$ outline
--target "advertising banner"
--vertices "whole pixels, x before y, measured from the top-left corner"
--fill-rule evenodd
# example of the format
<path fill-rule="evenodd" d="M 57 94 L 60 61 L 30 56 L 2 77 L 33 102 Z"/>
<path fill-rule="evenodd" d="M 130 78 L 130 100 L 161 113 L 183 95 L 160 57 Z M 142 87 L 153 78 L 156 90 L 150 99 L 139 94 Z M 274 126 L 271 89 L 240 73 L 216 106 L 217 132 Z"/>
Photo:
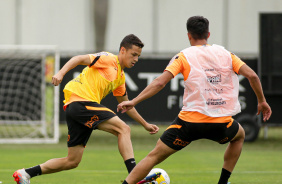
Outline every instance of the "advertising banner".
<path fill-rule="evenodd" d="M 184 83 L 182 74 L 179 74 L 167 84 L 164 89 L 154 96 L 142 102 L 136 106 L 137 111 L 149 122 L 155 122 L 161 124 L 171 123 L 177 116 L 182 107 L 183 89 L 184 91 L 183 85 Z M 129 99 L 136 97 L 141 91 L 163 72 L 170 60 L 170 58 L 163 59 L 153 58 L 140 58 L 139 62 L 131 69 L 125 69 L 126 81 L 126 86 Z M 251 88 L 247 79 L 239 75 L 240 87 L 240 92 L 239 99 L 241 106 L 242 112 L 234 118 L 238 118 L 239 115 L 247 114 L 254 118 L 257 111 L 257 103 L 255 94 Z M 62 82 L 60 91 L 61 95 L 61 106 L 63 106 L 63 95 L 62 90 L 66 83 L 78 74 L 86 66 L 78 66 L 67 74 Z M 118 101 L 110 94 L 100 103 L 116 112 Z M 243 60 L 255 71 L 257 71 L 257 59 L 248 60 Z M 117 113 L 124 121 L 130 122 L 134 121 L 130 117 L 125 114 Z M 65 119 L 63 111 L 60 107 L 61 111 L 60 121 L 64 121 Z M 60 62 L 64 63 L 69 59 L 64 57 Z"/>

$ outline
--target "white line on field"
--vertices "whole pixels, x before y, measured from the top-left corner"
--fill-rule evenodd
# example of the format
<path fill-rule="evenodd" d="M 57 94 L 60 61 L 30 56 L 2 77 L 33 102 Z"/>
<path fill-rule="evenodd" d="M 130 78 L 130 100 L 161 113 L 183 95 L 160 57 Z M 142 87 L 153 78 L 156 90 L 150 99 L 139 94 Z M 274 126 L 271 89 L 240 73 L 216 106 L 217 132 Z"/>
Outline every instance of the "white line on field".
<path fill-rule="evenodd" d="M 70 172 L 74 172 L 91 173 L 126 173 L 124 174 L 128 173 L 124 170 L 83 170 L 75 169 L 70 171 Z M 278 170 L 280 171 L 276 170 L 278 171 L 234 171 L 233 173 L 250 174 L 278 174 L 282 173 L 282 171 Z M 186 173 L 220 173 L 220 171 L 192 171 L 194 170 L 180 171 L 179 171 L 176 170 L 168 172 L 171 174 L 175 173 L 179 174 Z M 8 169 L 0 169 L 0 172 L 14 172 L 14 170 Z"/>

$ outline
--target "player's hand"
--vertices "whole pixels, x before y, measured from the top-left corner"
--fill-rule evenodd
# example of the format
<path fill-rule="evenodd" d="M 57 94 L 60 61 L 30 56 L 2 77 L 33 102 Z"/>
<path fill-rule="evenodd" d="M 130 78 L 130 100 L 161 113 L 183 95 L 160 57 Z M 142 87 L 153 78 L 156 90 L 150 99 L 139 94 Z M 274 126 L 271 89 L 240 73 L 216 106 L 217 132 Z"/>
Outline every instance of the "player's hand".
<path fill-rule="evenodd" d="M 268 120 L 269 120 L 270 117 L 272 113 L 272 111 L 270 107 L 267 102 L 262 102 L 258 103 L 258 110 L 257 114 L 258 116 L 261 112 L 263 115 L 263 120 L 264 122 Z"/>
<path fill-rule="evenodd" d="M 62 76 L 59 72 L 53 76 L 52 79 L 52 83 L 54 86 L 58 86 L 62 81 L 63 77 L 63 74 Z"/>
<path fill-rule="evenodd" d="M 157 125 L 153 124 L 151 124 L 147 123 L 146 126 L 143 127 L 151 134 L 155 134 L 158 133 L 159 129 L 159 127 Z"/>
<path fill-rule="evenodd" d="M 134 107 L 136 105 L 131 101 L 125 101 L 121 102 L 120 104 L 118 104 L 117 108 L 117 112 L 125 113 L 126 112 Z"/>

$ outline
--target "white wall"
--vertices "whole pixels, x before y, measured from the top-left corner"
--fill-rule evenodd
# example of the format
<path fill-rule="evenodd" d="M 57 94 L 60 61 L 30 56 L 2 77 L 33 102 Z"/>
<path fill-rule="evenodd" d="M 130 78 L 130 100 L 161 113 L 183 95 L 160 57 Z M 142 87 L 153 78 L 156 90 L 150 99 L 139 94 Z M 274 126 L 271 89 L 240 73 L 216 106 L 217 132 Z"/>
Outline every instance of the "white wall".
<path fill-rule="evenodd" d="M 109 0 L 109 6 L 105 45 L 105 50 L 117 53 L 121 39 L 126 35 L 132 33 L 136 34 L 145 43 L 144 52 L 167 53 L 173 53 L 178 52 L 189 45 L 186 33 L 186 22 L 189 17 L 195 15 L 202 15 L 209 19 L 211 35 L 209 43 L 214 43 L 222 45 L 231 51 L 239 54 L 250 54 L 258 56 L 259 48 L 259 12 L 269 12 L 282 13 L 282 0 L 276 0 L 187 0 Z M 59 45 L 62 52 L 84 52 L 95 51 L 94 6 L 93 0 L 0 0 L 0 44 L 44 44 Z"/>
<path fill-rule="evenodd" d="M 259 50 L 259 13 L 282 13 L 282 0 L 237 0 L 235 1 L 229 0 L 228 17 L 229 17 L 228 22 L 228 31 L 227 29 L 228 37 L 228 48 L 235 52 L 246 53 L 253 53 L 258 54 Z"/>
<path fill-rule="evenodd" d="M 177 52 L 189 46 L 186 25 L 187 19 L 192 16 L 201 15 L 209 19 L 210 25 L 210 31 L 211 33 L 210 42 L 217 42 L 218 44 L 222 44 L 223 10 L 223 0 L 218 0 L 214 1 L 208 0 L 197 0 L 196 5 L 194 0 L 185 0 L 171 1 L 167 0 L 165 1 L 159 0 L 159 34 L 157 51 L 164 52 L 171 52 L 169 51 Z"/>
<path fill-rule="evenodd" d="M 15 13 L 16 11 L 15 0 L 0 0 L 0 44 L 15 44 L 16 42 L 16 18 L 15 20 L 16 15 Z"/>
<path fill-rule="evenodd" d="M 89 7 L 89 0 L 44 0 L 15 0 L 11 1 L 7 0 L 1 0 L 0 8 L 6 11 L 0 13 L 1 20 L 0 18 L 1 27 L 9 27 L 9 31 L 1 28 L 0 33 L 0 44 L 30 44 L 34 45 L 38 44 L 49 45 L 58 45 L 62 51 L 83 51 L 94 46 L 94 33 L 92 24 L 94 17 L 89 15 L 91 10 Z M 17 22 L 18 22 L 17 26 L 12 26 Z M 18 12 L 14 11 L 18 7 Z"/>
<path fill-rule="evenodd" d="M 159 52 L 163 53 L 170 52 L 177 52 L 186 47 L 189 46 L 186 28 L 186 22 L 189 17 L 195 15 L 202 15 L 208 17 L 211 23 L 210 30 L 216 34 L 212 34 L 211 41 L 217 41 L 218 45 L 222 43 L 223 5 L 223 0 L 217 0 L 218 4 L 215 6 L 213 1 L 209 0 L 198 0 L 197 3 L 204 5 L 200 8 L 195 8 L 195 4 L 193 0 L 179 0 L 175 1 L 163 0 L 145 0 L 141 1 L 123 0 L 115 1 L 117 0 L 111 0 L 109 17 L 106 47 L 110 50 L 116 49 L 122 38 L 129 33 L 134 33 L 145 43 L 144 52 Z M 123 5 L 127 4 L 127 6 Z"/>
<path fill-rule="evenodd" d="M 107 31 L 106 38 L 106 50 L 113 51 L 117 52 L 120 43 L 123 38 L 127 35 L 132 33 L 139 37 L 145 44 L 144 51 L 151 51 L 152 49 L 153 30 L 152 23 L 152 16 L 153 11 L 152 6 L 152 0 L 109 0 L 109 10 Z"/>

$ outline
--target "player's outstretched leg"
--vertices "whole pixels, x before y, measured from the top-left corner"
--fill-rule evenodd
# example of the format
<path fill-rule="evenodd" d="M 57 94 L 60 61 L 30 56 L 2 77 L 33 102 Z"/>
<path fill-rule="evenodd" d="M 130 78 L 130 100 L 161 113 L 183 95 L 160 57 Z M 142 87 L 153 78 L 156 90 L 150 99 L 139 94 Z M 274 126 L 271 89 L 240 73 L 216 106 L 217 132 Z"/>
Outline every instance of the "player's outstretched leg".
<path fill-rule="evenodd" d="M 78 146 L 70 147 L 68 149 L 68 156 L 63 158 L 59 158 L 51 159 L 42 164 L 35 166 L 30 168 L 17 170 L 13 175 L 17 184 L 28 184 L 30 183 L 30 179 L 36 176 L 38 176 L 42 174 L 48 174 L 57 172 L 76 168 L 80 162 L 82 158 L 84 147 L 83 145 L 76 145 Z"/>

